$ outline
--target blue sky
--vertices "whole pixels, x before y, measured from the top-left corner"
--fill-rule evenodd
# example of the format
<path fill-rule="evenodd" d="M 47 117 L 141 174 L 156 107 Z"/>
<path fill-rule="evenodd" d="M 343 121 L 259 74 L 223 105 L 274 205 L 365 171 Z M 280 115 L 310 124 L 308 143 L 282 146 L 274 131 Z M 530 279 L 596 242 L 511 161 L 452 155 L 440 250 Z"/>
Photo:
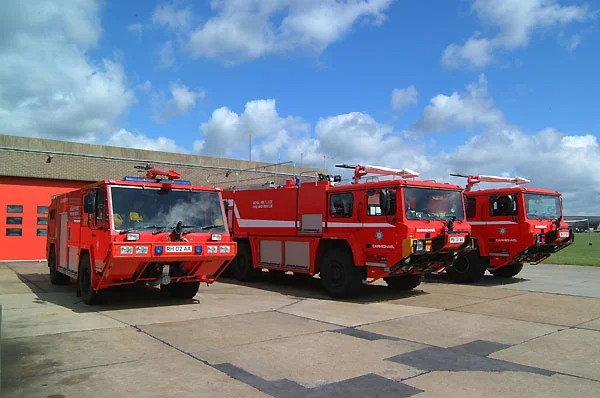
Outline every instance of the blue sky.
<path fill-rule="evenodd" d="M 599 128 L 600 56 L 599 0 L 460 0 L 431 2 L 400 0 L 322 0 L 116 1 L 77 0 L 65 2 L 51 0 L 27 3 L 5 0 L 0 7 L 0 74 L 0 133 L 237 158 L 248 158 L 248 136 L 253 136 L 253 160 L 291 160 L 317 166 L 354 162 L 417 169 L 424 177 L 448 180 L 448 172 L 518 175 L 532 179 L 532 185 L 563 191 L 568 213 L 600 213 Z"/>

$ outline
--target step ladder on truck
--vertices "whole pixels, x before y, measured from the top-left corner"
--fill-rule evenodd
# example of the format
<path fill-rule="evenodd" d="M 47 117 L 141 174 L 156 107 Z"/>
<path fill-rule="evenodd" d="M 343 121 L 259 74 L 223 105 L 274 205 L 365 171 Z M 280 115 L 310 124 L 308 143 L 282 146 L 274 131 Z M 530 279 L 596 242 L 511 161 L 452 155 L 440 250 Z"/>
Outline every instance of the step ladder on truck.
<path fill-rule="evenodd" d="M 461 186 L 415 179 L 419 174 L 411 170 L 361 165 L 336 165 L 355 170 L 351 184 L 343 184 L 340 176 L 317 174 L 307 181 L 291 177 L 280 185 L 225 188 L 223 194 L 226 201 L 230 231 L 238 246 L 238 254 L 230 266 L 237 280 L 247 281 L 255 279 L 264 269 L 278 273 L 290 271 L 300 275 L 319 275 L 324 288 L 331 297 L 342 298 L 360 295 L 363 286 L 383 278 L 391 289 L 410 290 L 420 284 L 424 273 L 442 272 L 456 260 L 473 249 L 470 228 L 464 218 L 464 206 Z M 380 180 L 376 177 L 362 178 L 370 174 L 386 177 Z"/>
<path fill-rule="evenodd" d="M 563 218 L 562 207 L 562 200 L 560 192 L 543 189 L 523 187 L 529 180 L 519 177 L 501 177 L 497 176 L 450 174 L 454 176 L 468 178 L 464 193 L 466 208 L 466 218 L 472 229 L 473 236 L 477 241 L 477 249 L 456 261 L 446 272 L 454 282 L 469 283 L 480 281 L 487 269 L 493 276 L 506 278 L 515 276 L 521 271 L 525 263 L 538 264 L 548 258 L 551 254 L 563 249 L 573 243 L 574 237 L 573 232 Z M 472 189 L 482 182 L 511 184 L 510 188 Z"/>
<path fill-rule="evenodd" d="M 68 193 L 53 196 L 50 203 L 46 250 L 51 282 L 57 285 L 69 284 L 71 278 L 77 280 L 77 294 L 88 304 L 97 304 L 106 288 L 139 283 L 160 284 L 161 289 L 178 298 L 190 298 L 196 295 L 201 283 L 212 284 L 236 255 L 237 245 L 230 237 L 223 206 L 221 188 L 192 185 L 190 181 L 180 179 L 180 175 L 172 170 L 166 171 L 147 165 L 135 167 L 146 172 L 145 176 L 132 176 L 117 180 L 104 180 Z"/>

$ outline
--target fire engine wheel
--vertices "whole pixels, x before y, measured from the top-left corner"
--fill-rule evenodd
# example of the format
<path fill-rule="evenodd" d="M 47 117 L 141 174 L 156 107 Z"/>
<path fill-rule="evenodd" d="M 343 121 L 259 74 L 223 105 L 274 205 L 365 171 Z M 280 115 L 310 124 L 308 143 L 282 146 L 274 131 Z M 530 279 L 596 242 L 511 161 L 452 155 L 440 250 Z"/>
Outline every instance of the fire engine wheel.
<path fill-rule="evenodd" d="M 387 283 L 388 287 L 395 290 L 404 291 L 412 290 L 420 284 L 422 280 L 422 275 L 420 274 L 418 275 L 407 275 L 391 277 L 384 278 L 385 282 Z"/>
<path fill-rule="evenodd" d="M 78 275 L 78 289 L 83 300 L 86 304 L 90 305 L 94 305 L 100 303 L 100 297 L 99 293 L 94 290 L 92 286 L 92 275 L 89 256 L 85 254 L 81 256 Z"/>
<path fill-rule="evenodd" d="M 235 278 L 240 281 L 253 281 L 257 279 L 262 273 L 262 269 L 253 267 L 251 251 L 249 244 L 240 244 L 238 247 L 238 253 L 232 265 L 233 267 L 233 273 Z"/>
<path fill-rule="evenodd" d="M 174 283 L 167 285 L 170 296 L 174 298 L 181 298 L 190 299 L 194 297 L 198 293 L 200 285 L 200 282 L 187 282 L 185 283 Z"/>
<path fill-rule="evenodd" d="M 65 285 L 69 284 L 70 280 L 69 276 L 61 273 L 56 270 L 56 257 L 55 253 L 54 248 L 52 248 L 49 255 L 48 262 L 50 279 L 52 284 L 57 285 Z"/>
<path fill-rule="evenodd" d="M 490 272 L 496 277 L 503 278 L 508 278 L 513 277 L 520 273 L 523 267 L 523 264 L 517 264 L 511 264 L 507 265 L 495 270 L 491 270 Z"/>
<path fill-rule="evenodd" d="M 474 283 L 480 281 L 483 277 L 487 268 L 485 263 L 477 251 L 473 251 L 455 261 L 453 265 L 446 270 L 447 275 L 453 282 L 462 283 Z"/>
<path fill-rule="evenodd" d="M 361 269 L 355 266 L 352 254 L 345 250 L 341 249 L 331 249 L 324 257 L 320 270 L 320 276 L 322 284 L 326 291 L 331 297 L 338 298 L 347 298 L 354 297 L 360 294 L 363 286 L 362 281 L 363 279 Z"/>

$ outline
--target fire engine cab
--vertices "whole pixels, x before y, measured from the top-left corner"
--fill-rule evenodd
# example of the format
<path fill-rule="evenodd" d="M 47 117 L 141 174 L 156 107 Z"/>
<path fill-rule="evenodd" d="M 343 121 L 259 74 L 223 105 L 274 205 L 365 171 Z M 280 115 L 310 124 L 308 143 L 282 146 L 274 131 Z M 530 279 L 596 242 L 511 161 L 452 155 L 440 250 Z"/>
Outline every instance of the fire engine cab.
<path fill-rule="evenodd" d="M 271 184 L 261 187 L 239 187 L 224 190 L 231 232 L 238 245 L 238 254 L 231 265 L 234 278 L 245 281 L 255 279 L 264 268 L 272 272 L 292 271 L 296 274 L 314 275 L 318 274 L 329 296 L 343 298 L 358 295 L 364 283 L 370 283 L 383 278 L 391 289 L 409 290 L 419 285 L 425 272 L 442 272 L 458 258 L 472 250 L 470 228 L 464 217 L 464 204 L 460 186 L 412 179 L 419 176 L 412 170 L 358 165 L 338 165 L 338 167 L 355 169 L 352 184 L 340 184 L 342 177 L 317 174 L 313 180 L 301 182 L 299 178 L 289 179 L 281 186 Z M 367 174 L 387 176 L 393 179 L 360 181 Z"/>
<path fill-rule="evenodd" d="M 47 256 L 51 282 L 56 285 L 69 284 L 70 278 L 77 279 L 77 292 L 88 305 L 98 303 L 102 289 L 114 286 L 141 283 L 158 284 L 173 297 L 190 298 L 196 295 L 201 282 L 211 284 L 235 256 L 237 245 L 231 240 L 227 227 L 220 188 L 194 186 L 172 170 L 166 171 L 148 166 L 137 166 L 146 171 L 145 177 L 125 177 L 121 180 L 105 180 L 68 193 L 53 196 L 50 204 L 47 241 Z"/>
<path fill-rule="evenodd" d="M 496 277 L 513 277 L 521 271 L 524 263 L 538 264 L 554 253 L 570 245 L 574 239 L 574 233 L 563 220 L 561 195 L 558 191 L 521 187 L 531 181 L 520 177 L 503 177 L 479 175 L 471 176 L 452 174 L 454 176 L 467 177 L 467 184 L 464 192 L 467 220 L 472 227 L 472 235 L 478 242 L 478 249 L 457 261 L 447 272 L 451 279 L 457 282 L 476 282 L 482 278 L 486 270 Z M 504 188 L 472 190 L 480 182 L 499 183 L 508 183 L 515 186 Z"/>

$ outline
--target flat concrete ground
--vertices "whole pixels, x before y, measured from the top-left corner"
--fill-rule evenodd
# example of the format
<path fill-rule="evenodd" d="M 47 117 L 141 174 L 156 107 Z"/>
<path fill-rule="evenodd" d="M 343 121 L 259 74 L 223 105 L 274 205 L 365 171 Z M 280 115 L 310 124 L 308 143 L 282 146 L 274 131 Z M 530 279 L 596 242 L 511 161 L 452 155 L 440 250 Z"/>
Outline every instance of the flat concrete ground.
<path fill-rule="evenodd" d="M 586 268 L 585 277 L 568 279 L 579 268 L 561 267 L 527 269 L 515 279 L 502 284 L 489 275 L 477 286 L 449 284 L 444 278 L 429 279 L 412 292 L 395 292 L 380 284 L 368 287 L 360 300 L 336 301 L 324 296 L 317 278 L 306 280 L 264 274 L 261 282 L 242 284 L 225 279 L 201 290 L 194 300 L 175 300 L 161 295 L 157 288 L 139 287 L 115 290 L 105 306 L 87 307 L 75 295 L 75 286 L 54 286 L 49 283 L 46 263 L 0 263 L 1 345 L 1 397 L 105 397 L 258 396 L 295 397 L 411 396 L 478 397 L 537 396 L 600 397 L 600 268 Z M 526 291 L 566 289 L 571 295 Z M 544 283 L 530 278 L 531 272 L 543 275 Z"/>

